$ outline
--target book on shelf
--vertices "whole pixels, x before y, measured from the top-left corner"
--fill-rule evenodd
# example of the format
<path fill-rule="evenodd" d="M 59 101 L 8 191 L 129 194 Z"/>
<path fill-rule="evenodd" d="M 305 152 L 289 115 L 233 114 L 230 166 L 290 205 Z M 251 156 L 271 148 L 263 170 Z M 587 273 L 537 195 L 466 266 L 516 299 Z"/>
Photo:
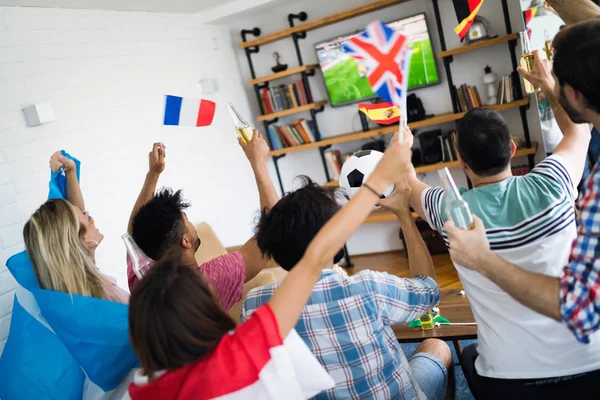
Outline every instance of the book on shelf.
<path fill-rule="evenodd" d="M 457 139 L 457 135 L 456 131 L 452 131 L 449 136 L 450 143 L 453 153 L 455 157 L 455 160 L 458 160 L 458 156 Z"/>
<path fill-rule="evenodd" d="M 308 104 L 306 93 L 306 89 L 302 80 L 300 79 L 293 83 L 285 85 L 283 84 L 274 87 L 264 88 L 260 90 L 259 95 L 261 110 L 263 114 L 269 114 L 299 107 Z"/>
<path fill-rule="evenodd" d="M 299 103 L 294 90 L 294 84 L 288 84 L 287 87 L 287 93 L 291 102 L 293 108 L 295 108 L 299 107 Z"/>
<path fill-rule="evenodd" d="M 295 85 L 294 85 L 297 91 L 298 97 L 300 101 L 300 104 L 308 104 L 307 98 L 306 95 L 305 86 L 302 81 L 303 80 L 299 79 L 295 81 Z"/>
<path fill-rule="evenodd" d="M 316 142 L 315 137 L 316 139 L 315 131 L 316 127 L 313 121 L 308 121 L 304 119 L 297 119 L 292 124 L 280 125 L 270 124 L 268 130 L 268 136 L 273 150 L 278 150 L 284 148 L 291 147 Z"/>
<path fill-rule="evenodd" d="M 442 158 L 442 162 L 450 162 L 458 160 L 458 151 L 456 145 L 456 132 L 448 132 L 450 133 L 445 133 L 438 136 L 439 143 L 441 150 Z"/>
<path fill-rule="evenodd" d="M 339 181 L 341 170 L 343 164 L 342 155 L 339 150 L 327 150 L 324 154 L 327 168 L 330 180 L 335 181 Z"/>
<path fill-rule="evenodd" d="M 284 147 L 291 147 L 295 145 L 295 144 L 287 134 L 287 132 L 280 126 L 275 126 L 284 144 Z"/>
<path fill-rule="evenodd" d="M 483 106 L 477 87 L 464 84 L 459 87 L 454 87 L 455 96 L 456 100 L 456 105 L 460 112 L 465 112 L 475 108 Z"/>
<path fill-rule="evenodd" d="M 473 89 L 476 99 L 476 101 L 479 107 L 483 107 L 484 105 L 479 94 L 477 86 L 474 86 Z"/>
<path fill-rule="evenodd" d="M 302 119 L 296 121 L 299 121 L 302 128 L 309 138 L 310 142 L 315 142 L 317 141 L 315 136 L 314 135 L 315 128 L 314 123 L 311 119 L 311 125 L 309 125 L 308 121 L 304 119 L 303 119 Z"/>
<path fill-rule="evenodd" d="M 443 136 L 444 135 L 439 135 L 438 138 L 440 145 L 442 157 L 442 162 L 446 162 L 449 161 L 448 155 L 446 153 L 446 149 L 444 145 Z"/>
<path fill-rule="evenodd" d="M 516 97 L 515 94 L 516 91 L 515 82 L 511 74 L 503 75 L 498 85 L 498 90 L 496 102 L 498 104 L 504 104 L 514 102 Z"/>

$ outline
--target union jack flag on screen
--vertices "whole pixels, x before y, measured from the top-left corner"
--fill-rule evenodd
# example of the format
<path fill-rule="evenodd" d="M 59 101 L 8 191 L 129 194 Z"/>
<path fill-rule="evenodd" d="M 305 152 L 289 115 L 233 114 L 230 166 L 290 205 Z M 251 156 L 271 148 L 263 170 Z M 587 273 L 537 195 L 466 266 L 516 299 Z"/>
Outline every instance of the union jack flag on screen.
<path fill-rule="evenodd" d="M 373 91 L 381 98 L 395 105 L 403 105 L 403 99 L 406 95 L 410 58 L 412 51 L 408 43 L 407 37 L 403 34 L 390 28 L 380 21 L 376 21 L 369 24 L 364 32 L 345 43 L 343 49 L 347 54 L 355 59 L 365 67 L 368 80 Z"/>

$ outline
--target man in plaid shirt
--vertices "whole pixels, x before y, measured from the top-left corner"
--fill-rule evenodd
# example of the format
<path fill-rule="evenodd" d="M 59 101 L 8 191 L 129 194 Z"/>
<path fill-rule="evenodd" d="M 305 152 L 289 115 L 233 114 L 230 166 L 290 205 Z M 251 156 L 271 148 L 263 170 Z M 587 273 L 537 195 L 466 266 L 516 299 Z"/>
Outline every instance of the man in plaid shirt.
<path fill-rule="evenodd" d="M 579 213 L 577 221 L 577 237 L 573 244 L 569 261 L 561 277 L 552 277 L 526 271 L 505 261 L 492 252 L 480 219 L 476 218 L 476 229 L 469 231 L 462 231 L 447 223 L 447 227 L 453 260 L 465 267 L 479 271 L 520 302 L 538 312 L 565 323 L 581 343 L 590 343 L 590 336 L 600 328 L 600 160 L 592 171 L 579 200 Z M 555 55 L 554 74 L 556 79 L 555 90 L 561 104 L 573 122 L 578 123 L 589 122 L 600 128 L 600 25 L 600 19 L 593 19 L 572 25 L 562 30 L 554 40 Z M 541 70 L 534 70 L 534 74 L 521 73 L 536 85 L 543 86 Z M 600 9 L 586 1 L 586 7 L 596 10 L 600 15 Z M 571 8 L 578 9 L 574 3 Z"/>
<path fill-rule="evenodd" d="M 406 323 L 421 316 L 438 303 L 440 295 L 432 260 L 412 218 L 408 205 L 410 190 L 397 188 L 395 194 L 381 202 L 398 216 L 405 236 L 411 272 L 415 278 L 402 278 L 382 272 L 362 271 L 350 277 L 338 267 L 324 270 L 317 283 L 295 329 L 337 384 L 334 388 L 317 395 L 315 399 L 340 399 L 359 398 L 382 399 L 443 399 L 447 383 L 447 369 L 451 364 L 451 353 L 445 342 L 431 338 L 422 343 L 408 362 L 394 335 L 391 325 Z M 259 248 L 285 269 L 290 270 L 301 258 L 310 242 L 319 230 L 339 209 L 334 192 L 313 183 L 307 177 L 305 186 L 285 196 L 267 213 L 263 213 L 257 227 L 256 237 Z M 250 291 L 243 305 L 242 320 L 247 319 L 251 313 L 269 300 L 279 283 Z M 332 266 L 344 256 L 341 250 L 332 262 Z"/>

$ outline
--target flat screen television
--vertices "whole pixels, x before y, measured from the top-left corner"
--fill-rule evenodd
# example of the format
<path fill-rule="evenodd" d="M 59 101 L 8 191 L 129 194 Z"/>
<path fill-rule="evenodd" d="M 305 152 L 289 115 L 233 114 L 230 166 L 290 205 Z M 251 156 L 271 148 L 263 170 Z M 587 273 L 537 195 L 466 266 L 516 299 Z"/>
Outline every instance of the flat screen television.
<path fill-rule="evenodd" d="M 375 98 L 377 97 L 372 90 L 367 79 L 358 62 L 343 51 L 342 47 L 345 42 L 360 34 L 362 30 L 353 33 L 337 37 L 315 44 L 317 56 L 328 93 L 331 107 L 340 106 Z M 410 67 L 408 88 L 413 89 L 440 83 L 435 56 L 433 51 L 426 19 L 425 13 L 415 15 L 392 21 L 386 24 L 391 28 L 397 30 L 404 30 L 413 46 L 413 52 Z"/>

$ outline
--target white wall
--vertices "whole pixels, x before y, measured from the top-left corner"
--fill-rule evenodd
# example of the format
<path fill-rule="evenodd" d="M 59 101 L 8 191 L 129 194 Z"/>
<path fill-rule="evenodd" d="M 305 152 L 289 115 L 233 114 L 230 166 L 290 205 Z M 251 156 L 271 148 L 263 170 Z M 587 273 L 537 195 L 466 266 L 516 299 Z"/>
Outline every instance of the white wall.
<path fill-rule="evenodd" d="M 224 103 L 232 100 L 245 116 L 250 113 L 228 32 L 224 27 L 202 27 L 195 16 L 187 15 L 5 7 L 0 9 L 0 350 L 3 346 L 8 328 L 14 282 L 4 265 L 7 258 L 23 249 L 22 227 L 33 211 L 46 199 L 49 174 L 48 159 L 56 149 L 65 149 L 82 160 L 82 187 L 87 206 L 106 238 L 97 251 L 98 267 L 117 278 L 122 287 L 126 287 L 124 248 L 120 236 L 125 230 L 130 210 L 139 192 L 147 169 L 147 155 L 154 141 L 163 141 L 167 146 L 167 168 L 158 184 L 184 189 L 186 197 L 193 203 L 188 215 L 193 222 L 208 221 L 226 246 L 241 244 L 251 236 L 254 212 L 258 209 L 258 197 L 250 168 L 236 141 L 236 135 Z M 197 82 L 203 78 L 217 78 L 221 91 L 206 97 L 217 102 L 217 113 L 213 126 L 208 128 L 162 127 L 164 94 L 173 94 L 201 98 Z M 56 122 L 27 129 L 21 110 L 24 106 L 50 100 L 56 115 Z"/>
<path fill-rule="evenodd" d="M 304 64 L 318 63 L 313 44 L 332 37 L 362 29 L 370 22 L 376 19 L 387 21 L 424 12 L 426 13 L 435 53 L 441 50 L 432 1 L 410 1 L 398 5 L 309 32 L 307 38 L 300 41 Z M 256 26 L 262 28 L 263 35 L 287 28 L 287 17 L 288 13 L 308 12 L 309 21 L 367 3 L 363 0 L 298 1 L 294 0 L 271 8 L 266 12 L 243 15 L 244 19 L 228 21 L 235 47 L 241 42 L 240 29 L 250 29 Z M 454 84 L 458 86 L 463 83 L 478 86 L 480 94 L 486 92 L 481 80 L 484 68 L 488 63 L 499 76 L 512 72 L 512 67 L 508 45 L 502 44 L 455 57 L 452 67 Z M 386 222 L 375 224 L 363 225 L 348 243 L 350 254 L 357 254 L 391 250 L 401 248 L 397 222 Z M 325 182 L 325 177 L 318 149 L 287 154 L 279 163 L 285 189 L 290 190 L 294 187 L 293 180 L 299 174 L 306 174 L 318 182 Z M 317 118 L 323 137 L 361 130 L 356 104 L 340 108 L 327 107 Z M 424 88 L 416 91 L 428 114 L 439 114 L 451 112 L 452 106 L 443 64 L 438 59 L 438 71 L 442 81 L 440 85 Z M 294 67 L 298 64 L 291 38 L 261 46 L 259 54 L 253 55 L 257 77 L 271 74 L 270 67 L 274 65 L 272 53 L 277 50 L 283 57 L 282 62 Z M 461 45 L 453 29 L 457 23 L 452 1 L 439 1 L 447 48 L 451 49 Z M 490 20 L 496 34 L 502 35 L 506 33 L 501 1 L 487 1 L 479 13 Z M 523 25 L 519 0 L 508 0 L 513 31 L 523 30 Z M 532 138 L 542 144 L 541 131 L 535 105 L 529 111 L 529 126 Z M 311 86 L 315 100 L 327 99 L 327 93 L 319 71 L 311 80 Z M 518 110 L 514 109 L 502 113 L 515 134 L 522 134 L 523 130 Z M 237 58 L 245 83 L 251 78 L 244 51 L 237 50 Z M 245 85 L 254 116 L 261 114 L 251 86 Z M 359 148 L 364 141 L 350 143 L 339 146 L 344 152 Z M 453 169 L 457 183 L 466 187 L 466 180 L 459 169 Z M 435 172 L 427 174 L 425 181 L 433 185 L 439 183 Z M 422 131 L 440 128 L 447 130 L 453 129 L 454 124 L 446 124 L 442 126 L 426 128 Z M 527 159 L 516 160 L 515 164 L 526 164 Z"/>

